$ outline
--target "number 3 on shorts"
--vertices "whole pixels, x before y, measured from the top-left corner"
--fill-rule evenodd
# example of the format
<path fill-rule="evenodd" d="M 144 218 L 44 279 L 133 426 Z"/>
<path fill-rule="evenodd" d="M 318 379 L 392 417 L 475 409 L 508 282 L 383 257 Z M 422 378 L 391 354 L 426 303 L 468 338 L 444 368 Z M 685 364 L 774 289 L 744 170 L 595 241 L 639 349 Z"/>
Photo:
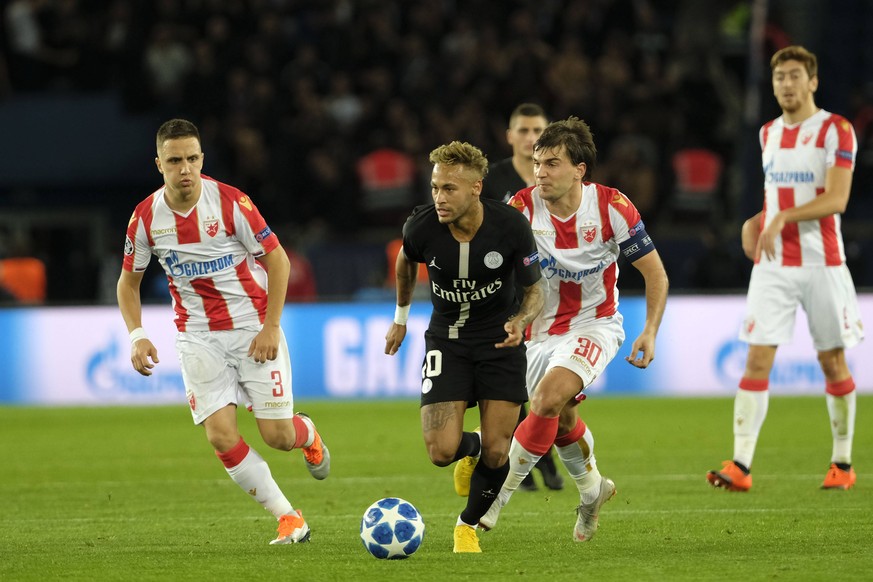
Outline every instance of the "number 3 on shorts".
<path fill-rule="evenodd" d="M 282 397 L 284 394 L 284 389 L 281 376 L 281 372 L 278 370 L 276 370 L 271 373 L 271 377 L 274 381 L 275 386 L 272 391 L 273 397 Z"/>

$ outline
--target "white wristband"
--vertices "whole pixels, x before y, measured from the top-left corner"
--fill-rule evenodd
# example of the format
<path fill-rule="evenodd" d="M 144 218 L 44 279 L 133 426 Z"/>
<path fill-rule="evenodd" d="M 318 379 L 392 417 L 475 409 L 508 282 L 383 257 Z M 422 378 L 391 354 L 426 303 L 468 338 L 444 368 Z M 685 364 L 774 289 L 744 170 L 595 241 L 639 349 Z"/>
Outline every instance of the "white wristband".
<path fill-rule="evenodd" d="M 130 341 L 132 346 L 138 341 L 144 339 L 149 339 L 143 327 L 139 327 L 130 332 L 129 337 L 130 335 Z"/>
<path fill-rule="evenodd" d="M 406 325 L 409 315 L 411 305 L 404 306 L 396 306 L 394 317 L 394 323 L 398 325 Z"/>

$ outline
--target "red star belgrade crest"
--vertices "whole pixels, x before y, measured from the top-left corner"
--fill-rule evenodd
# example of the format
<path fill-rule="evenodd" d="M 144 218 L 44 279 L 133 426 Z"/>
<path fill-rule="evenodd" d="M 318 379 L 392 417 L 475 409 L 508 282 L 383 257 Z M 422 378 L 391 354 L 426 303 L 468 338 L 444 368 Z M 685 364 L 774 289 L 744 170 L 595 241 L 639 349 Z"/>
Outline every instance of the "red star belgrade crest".
<path fill-rule="evenodd" d="M 591 243 L 594 239 L 596 235 L 596 228 L 591 228 L 583 232 L 583 236 L 584 240 L 588 243 Z"/>
<path fill-rule="evenodd" d="M 219 223 L 217 219 L 213 220 L 204 221 L 203 225 L 206 232 L 210 237 L 214 237 L 218 233 L 219 227 Z"/>

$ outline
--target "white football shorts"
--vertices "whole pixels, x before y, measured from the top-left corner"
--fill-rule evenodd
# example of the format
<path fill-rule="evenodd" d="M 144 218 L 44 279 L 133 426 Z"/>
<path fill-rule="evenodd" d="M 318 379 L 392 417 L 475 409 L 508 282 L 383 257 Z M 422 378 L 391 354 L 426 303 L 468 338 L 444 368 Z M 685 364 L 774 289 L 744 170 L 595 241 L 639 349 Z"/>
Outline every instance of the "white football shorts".
<path fill-rule="evenodd" d="M 277 359 L 260 364 L 247 355 L 251 342 L 259 331 L 260 327 L 248 327 L 237 330 L 181 332 L 177 333 L 176 346 L 189 405 L 195 424 L 200 424 L 212 414 L 230 404 L 240 405 L 240 398 L 245 398 L 252 404 L 252 411 L 256 418 L 277 419 L 291 418 L 293 414 L 293 400 L 290 356 L 285 336 L 281 333 Z"/>
<path fill-rule="evenodd" d="M 748 292 L 746 316 L 739 334 L 741 340 L 753 345 L 780 345 L 792 341 L 797 307 L 801 305 L 807 316 L 809 329 L 815 350 L 824 351 L 839 348 L 850 348 L 858 344 L 864 337 L 857 297 L 850 272 L 845 265 L 826 267 L 796 267 L 760 268 L 757 264 L 752 271 Z"/>
<path fill-rule="evenodd" d="M 625 338 L 622 316 L 617 312 L 614 316 L 595 320 L 570 330 L 566 334 L 549 336 L 542 340 L 531 341 L 527 343 L 527 389 L 531 397 L 542 377 L 553 367 L 563 367 L 575 373 L 582 379 L 583 389 L 588 386 L 604 371 L 611 360 L 615 357 Z"/>

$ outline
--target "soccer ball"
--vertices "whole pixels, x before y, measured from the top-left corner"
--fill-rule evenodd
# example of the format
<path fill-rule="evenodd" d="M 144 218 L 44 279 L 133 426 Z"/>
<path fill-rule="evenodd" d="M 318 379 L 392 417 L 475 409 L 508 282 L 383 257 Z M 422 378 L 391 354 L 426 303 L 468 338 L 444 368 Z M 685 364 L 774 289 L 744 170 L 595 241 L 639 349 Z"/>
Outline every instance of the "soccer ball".
<path fill-rule="evenodd" d="M 362 518 L 360 534 L 364 546 L 369 553 L 378 559 L 405 559 L 418 550 L 423 540 L 425 529 L 425 525 L 418 510 L 409 502 L 397 497 L 388 497 L 377 501 L 367 508 Z"/>

